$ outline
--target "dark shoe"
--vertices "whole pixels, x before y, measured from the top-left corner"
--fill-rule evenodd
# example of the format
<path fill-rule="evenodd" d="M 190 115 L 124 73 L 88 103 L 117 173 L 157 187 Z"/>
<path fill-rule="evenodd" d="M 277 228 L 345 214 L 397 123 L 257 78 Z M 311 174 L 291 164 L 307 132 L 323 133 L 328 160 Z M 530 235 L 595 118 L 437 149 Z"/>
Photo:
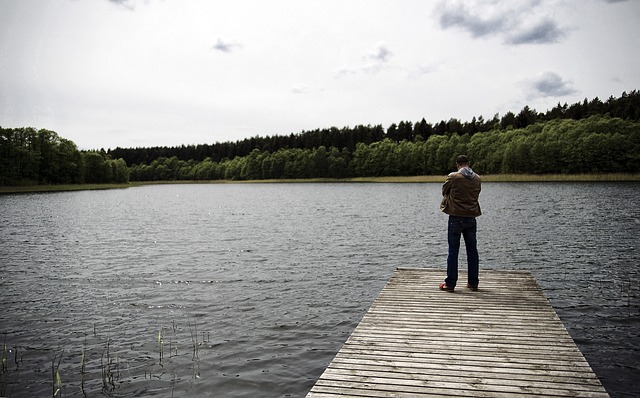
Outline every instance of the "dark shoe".
<path fill-rule="evenodd" d="M 478 291 L 478 287 L 477 286 L 473 286 L 469 284 L 467 284 L 467 288 L 473 291 Z"/>
<path fill-rule="evenodd" d="M 443 283 L 439 285 L 440 290 L 446 291 L 449 292 L 454 292 L 454 288 L 446 285 L 446 283 Z"/>

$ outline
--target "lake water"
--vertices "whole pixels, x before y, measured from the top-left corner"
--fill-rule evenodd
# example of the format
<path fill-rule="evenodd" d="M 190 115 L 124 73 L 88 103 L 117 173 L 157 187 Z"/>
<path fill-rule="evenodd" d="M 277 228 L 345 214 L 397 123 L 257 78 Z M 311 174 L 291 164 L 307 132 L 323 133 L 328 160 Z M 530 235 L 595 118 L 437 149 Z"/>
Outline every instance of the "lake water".
<path fill-rule="evenodd" d="M 50 396 L 59 388 L 62 396 L 167 397 L 304 397 L 382 289 L 396 267 L 441 267 L 444 275 L 446 258 L 446 216 L 438 211 L 441 184 L 204 184 L 148 186 L 118 190 L 0 196 L 0 330 L 7 365 L 0 380 L 0 396 L 19 397 Z M 640 226 L 639 183 L 484 183 L 481 198 L 483 216 L 478 219 L 481 268 L 531 270 L 577 344 L 613 398 L 636 395 L 640 388 L 640 257 L 636 235 Z"/>

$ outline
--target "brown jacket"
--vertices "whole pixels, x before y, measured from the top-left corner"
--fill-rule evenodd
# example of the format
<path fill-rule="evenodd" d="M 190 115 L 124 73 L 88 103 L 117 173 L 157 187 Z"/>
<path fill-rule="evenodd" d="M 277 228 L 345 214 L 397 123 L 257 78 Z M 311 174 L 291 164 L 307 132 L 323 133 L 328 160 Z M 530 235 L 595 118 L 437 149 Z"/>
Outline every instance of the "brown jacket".
<path fill-rule="evenodd" d="M 442 188 L 443 198 L 439 209 L 449 215 L 465 217 L 476 217 L 481 215 L 481 210 L 478 200 L 481 189 L 481 178 L 469 168 L 466 168 L 449 174 Z"/>

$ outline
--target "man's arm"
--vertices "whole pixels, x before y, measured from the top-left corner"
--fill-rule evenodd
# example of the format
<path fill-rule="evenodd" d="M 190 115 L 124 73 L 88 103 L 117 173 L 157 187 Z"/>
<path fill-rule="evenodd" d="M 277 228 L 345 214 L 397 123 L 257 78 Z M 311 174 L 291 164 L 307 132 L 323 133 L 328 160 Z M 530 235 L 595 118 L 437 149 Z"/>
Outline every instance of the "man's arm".
<path fill-rule="evenodd" d="M 446 180 L 442 187 L 442 195 L 444 196 L 448 196 L 450 192 L 451 188 L 451 175 L 448 175 Z"/>

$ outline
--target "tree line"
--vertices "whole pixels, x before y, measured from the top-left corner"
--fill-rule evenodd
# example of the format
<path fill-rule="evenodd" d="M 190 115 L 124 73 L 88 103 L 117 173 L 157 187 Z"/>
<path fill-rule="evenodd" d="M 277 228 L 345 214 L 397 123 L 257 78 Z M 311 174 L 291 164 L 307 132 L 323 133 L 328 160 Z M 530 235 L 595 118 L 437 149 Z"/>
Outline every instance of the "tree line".
<path fill-rule="evenodd" d="M 55 132 L 44 129 L 37 130 L 33 128 L 0 128 L 0 185 L 51 184 L 110 183 L 129 183 L 129 170 L 124 159 L 113 159 L 103 151 L 80 151 L 74 142 L 61 137 Z"/>
<path fill-rule="evenodd" d="M 537 123 L 558 119 L 580 120 L 595 115 L 606 115 L 627 120 L 640 120 L 640 91 L 634 90 L 629 93 L 624 92 L 618 99 L 612 96 L 604 102 L 597 98 L 575 103 L 571 105 L 558 103 L 555 107 L 543 113 L 526 106 L 518 113 L 508 112 L 500 118 L 498 114 L 486 120 L 481 116 L 473 117 L 471 121 L 463 122 L 455 118 L 432 124 L 423 119 L 417 122 L 405 121 L 391 124 L 387 129 L 380 125 L 361 125 L 339 128 L 335 127 L 305 131 L 295 134 L 260 137 L 256 136 L 239 141 L 172 147 L 110 148 L 107 152 L 114 159 L 123 158 L 129 166 L 136 164 L 151 164 L 155 159 L 176 157 L 180 160 L 188 160 L 202 161 L 208 158 L 215 162 L 247 156 L 254 150 L 273 153 L 281 149 L 312 149 L 320 147 L 346 149 L 353 154 L 358 143 L 371 144 L 387 138 L 398 143 L 404 140 L 413 141 L 419 136 L 426 140 L 433 135 L 471 135 L 496 130 L 519 129 Z"/>
<path fill-rule="evenodd" d="M 635 91 L 603 102 L 597 98 L 570 105 L 558 105 L 545 113 L 539 113 L 525 106 L 517 115 L 509 112 L 500 118 L 497 114 L 489 121 L 479 117 L 465 123 L 452 119 L 432 125 L 424 119 L 416 123 L 402 121 L 385 129 L 381 125 L 322 129 L 281 136 L 253 137 L 241 141 L 192 146 L 117 149 L 106 151 L 80 151 L 72 141 L 59 137 L 54 131 L 30 128 L 0 128 L 0 185 L 30 184 L 93 183 L 169 180 L 241 180 L 297 178 L 342 178 L 363 176 L 428 175 L 446 174 L 451 168 L 456 155 L 465 153 L 472 157 L 475 169 L 482 174 L 507 173 L 588 173 L 638 172 L 640 117 L 640 92 Z"/>
<path fill-rule="evenodd" d="M 272 152 L 255 149 L 246 156 L 238 156 L 216 162 L 209 157 L 202 161 L 182 160 L 175 156 L 158 158 L 150 163 L 130 166 L 131 180 L 138 181 L 169 180 L 235 180 L 333 178 L 383 176 L 442 175 L 451 171 L 457 154 L 465 153 L 471 157 L 474 169 L 481 174 L 518 173 L 544 174 L 549 173 L 640 173 L 640 122 L 599 115 L 580 120 L 560 119 L 535 123 L 523 128 L 497 129 L 477 134 L 432 135 L 425 140 L 419 135 L 412 142 L 405 139 L 399 142 L 386 138 L 369 144 L 357 143 L 353 153 L 346 148 L 320 146 L 312 149 L 286 148 Z"/>

